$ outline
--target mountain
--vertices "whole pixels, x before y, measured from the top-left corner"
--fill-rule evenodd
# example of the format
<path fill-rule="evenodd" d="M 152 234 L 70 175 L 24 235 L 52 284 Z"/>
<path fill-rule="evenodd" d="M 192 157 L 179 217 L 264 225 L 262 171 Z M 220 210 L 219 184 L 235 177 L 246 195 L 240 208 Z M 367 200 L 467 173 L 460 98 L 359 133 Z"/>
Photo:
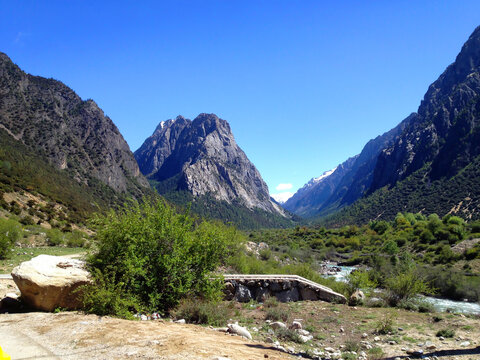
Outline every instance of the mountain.
<path fill-rule="evenodd" d="M 329 217 L 339 224 L 351 222 L 363 222 L 379 218 L 393 218 L 398 211 L 427 212 L 436 212 L 441 215 L 453 213 L 469 218 L 477 218 L 479 210 L 477 206 L 480 190 L 476 187 L 480 149 L 480 26 L 472 34 L 462 48 L 455 60 L 428 89 L 418 109 L 392 130 L 370 141 L 342 174 L 332 174 L 328 183 L 319 182 L 298 192 L 285 204 L 286 208 L 299 215 L 323 217 L 344 208 L 340 213 Z"/>
<path fill-rule="evenodd" d="M 267 217 L 272 215 L 285 220 L 288 216 L 282 208 L 270 198 L 268 188 L 258 171 L 237 144 L 227 121 L 223 120 L 212 114 L 201 114 L 192 121 L 179 115 L 176 119 L 161 122 L 152 134 L 134 154 L 141 171 L 161 194 L 171 201 L 181 204 L 192 201 L 192 206 L 203 215 L 219 217 L 225 220 L 237 222 L 235 210 L 241 211 L 244 217 L 250 215 L 258 217 L 258 212 L 265 214 L 264 219 L 268 224 Z"/>
<path fill-rule="evenodd" d="M 461 169 L 470 163 L 480 152 L 479 124 L 480 120 L 478 116 L 480 88 L 480 27 L 478 27 L 463 46 L 454 63 L 449 66 L 429 88 L 413 120 L 393 145 L 384 149 L 380 155 L 374 173 L 374 177 L 370 193 L 384 186 L 392 186 L 398 181 L 404 179 L 427 164 L 431 162 L 431 170 L 428 175 L 432 180 L 455 175 Z"/>
<path fill-rule="evenodd" d="M 378 156 L 384 148 L 392 143 L 399 135 L 409 123 L 414 115 L 410 115 L 397 126 L 393 129 L 369 141 L 362 150 L 360 154 L 348 159 L 333 170 L 325 173 L 321 176 L 313 179 L 298 191 L 284 204 L 284 208 L 295 214 L 305 217 L 309 217 L 329 214 L 351 204 L 363 196 L 370 187 L 373 177 L 374 170 Z"/>
<path fill-rule="evenodd" d="M 351 158 L 331 170 L 325 172 L 320 176 L 312 179 L 295 193 L 292 197 L 287 200 L 282 206 L 289 211 L 303 217 L 309 217 L 315 215 L 321 210 L 323 205 L 328 201 L 334 192 L 343 176 L 350 170 L 356 158 Z"/>
<path fill-rule="evenodd" d="M 137 163 L 126 142 L 111 119 L 106 116 L 93 100 L 82 100 L 75 92 L 59 81 L 27 74 L 11 61 L 6 54 L 0 52 L 0 123 L 2 147 L 2 161 L 16 164 L 16 173 L 29 172 L 28 166 L 6 155 L 11 154 L 28 153 L 29 160 L 37 163 L 35 168 L 40 169 L 40 164 L 46 164 L 56 170 L 50 172 L 49 176 L 57 176 L 59 171 L 67 174 L 69 178 L 81 186 L 83 192 L 94 194 L 93 201 L 111 203 L 131 195 L 139 197 L 148 192 L 149 186 L 148 182 L 140 172 Z M 32 181 L 29 186 L 34 190 L 44 180 L 38 179 L 34 180 L 32 175 Z M 65 202 L 71 201 L 71 197 L 64 197 L 51 193 L 51 195 Z M 69 187 L 77 189 L 77 185 L 70 183 Z"/>
<path fill-rule="evenodd" d="M 365 196 L 352 206 L 331 217 L 331 222 L 339 224 L 365 222 L 374 219 L 391 219 L 400 211 L 446 214 L 456 214 L 468 219 L 480 219 L 480 28 L 478 26 L 469 38 L 454 61 L 429 88 L 416 113 L 412 114 L 409 121 L 399 136 L 379 153 L 373 172 L 371 184 Z"/>

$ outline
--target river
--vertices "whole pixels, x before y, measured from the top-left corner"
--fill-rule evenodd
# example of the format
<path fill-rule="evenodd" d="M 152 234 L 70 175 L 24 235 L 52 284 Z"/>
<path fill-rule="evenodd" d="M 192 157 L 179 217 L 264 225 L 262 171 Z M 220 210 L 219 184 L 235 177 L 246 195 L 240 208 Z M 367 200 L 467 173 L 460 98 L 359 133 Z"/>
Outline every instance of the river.
<path fill-rule="evenodd" d="M 422 299 L 432 304 L 434 309 L 439 312 L 454 312 L 466 314 L 473 314 L 480 315 L 480 304 L 471 302 L 459 301 L 444 299 L 426 296 L 421 296 Z M 348 274 L 350 274 L 356 267 L 342 266 L 328 265 L 326 266 L 333 267 L 338 267 L 342 270 L 338 272 L 333 276 L 327 276 L 332 277 L 337 281 L 346 282 Z"/>

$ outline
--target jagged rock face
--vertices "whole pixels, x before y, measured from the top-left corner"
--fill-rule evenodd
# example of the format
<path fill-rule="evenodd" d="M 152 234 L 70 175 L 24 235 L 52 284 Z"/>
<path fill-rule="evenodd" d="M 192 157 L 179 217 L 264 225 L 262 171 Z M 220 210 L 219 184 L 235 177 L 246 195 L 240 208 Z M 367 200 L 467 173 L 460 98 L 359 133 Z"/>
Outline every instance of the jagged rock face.
<path fill-rule="evenodd" d="M 286 209 L 298 215 L 308 217 L 314 216 L 320 214 L 325 215 L 352 203 L 363 196 L 370 186 L 373 178 L 373 173 L 379 153 L 387 146 L 391 145 L 393 142 L 410 122 L 414 116 L 413 113 L 393 129 L 376 138 L 369 141 L 362 150 L 360 154 L 350 158 L 340 165 L 332 172 L 328 172 L 319 178 L 313 179 L 291 197 L 284 205 Z"/>
<path fill-rule="evenodd" d="M 315 208 L 315 204 L 308 204 L 315 214 L 325 215 L 368 195 L 385 186 L 392 187 L 418 170 L 430 165 L 425 181 L 432 181 L 453 176 L 475 159 L 480 153 L 480 26 L 473 33 L 464 45 L 456 59 L 429 88 L 417 112 L 413 113 L 392 130 L 369 142 L 342 177 L 335 179 L 335 189 L 328 200 L 323 199 L 320 207 Z M 296 193 L 288 202 L 293 203 L 299 197 Z M 286 207 L 297 214 L 298 208 Z M 317 184 L 319 188 L 327 185 Z M 303 198 L 309 198 L 304 193 Z M 420 207 L 414 211 L 421 211 Z"/>
<path fill-rule="evenodd" d="M 59 169 L 68 169 L 79 182 L 88 183 L 88 179 L 93 177 L 108 185 L 117 191 L 125 191 L 130 187 L 147 187 L 148 183 L 141 173 L 128 145 L 114 124 L 92 100 L 83 101 L 75 92 L 59 81 L 26 74 L 4 54 L 0 52 L 0 126 L 16 139 L 45 156 Z"/>
<path fill-rule="evenodd" d="M 223 200 L 228 202 L 237 201 L 250 209 L 257 208 L 267 211 L 283 214 L 283 210 L 269 198 L 268 188 L 255 167 L 236 143 L 228 123 L 213 114 L 201 114 L 192 121 L 179 116 L 175 119 L 160 123 L 154 132 L 135 153 L 141 172 L 149 178 L 160 182 L 175 179 L 177 189 L 187 190 L 196 197 L 203 195 L 211 195 L 218 200 Z"/>
<path fill-rule="evenodd" d="M 480 153 L 479 117 L 480 73 L 480 26 L 473 33 L 462 48 L 454 63 L 449 66 L 445 71 L 428 89 L 414 119 L 392 146 L 383 150 L 378 159 L 374 174 L 374 178 L 370 193 L 386 185 L 393 186 L 396 182 L 405 178 L 428 163 L 432 162 L 431 178 L 436 179 L 446 176 L 452 176 L 471 161 Z"/>

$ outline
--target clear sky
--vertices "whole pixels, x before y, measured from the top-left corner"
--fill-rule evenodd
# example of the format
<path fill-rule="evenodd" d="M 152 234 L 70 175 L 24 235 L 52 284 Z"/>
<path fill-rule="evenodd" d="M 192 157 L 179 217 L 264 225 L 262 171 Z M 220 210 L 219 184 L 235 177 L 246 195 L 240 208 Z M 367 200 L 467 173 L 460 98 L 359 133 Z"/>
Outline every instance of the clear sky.
<path fill-rule="evenodd" d="M 480 21 L 480 1 L 319 1 L 229 1 L 118 1 L 26 1 L 0 0 L 0 50 L 27 72 L 60 80 L 72 88 L 84 99 L 93 98 L 118 127 L 134 152 L 151 133 L 159 122 L 180 115 L 192 118 L 203 112 L 214 113 L 229 122 L 239 145 L 259 170 L 273 194 L 278 186 L 285 192 L 295 191 L 311 178 L 316 177 L 359 152 L 368 140 L 392 128 L 410 113 L 416 110 L 428 87 L 455 58 L 462 45 Z"/>

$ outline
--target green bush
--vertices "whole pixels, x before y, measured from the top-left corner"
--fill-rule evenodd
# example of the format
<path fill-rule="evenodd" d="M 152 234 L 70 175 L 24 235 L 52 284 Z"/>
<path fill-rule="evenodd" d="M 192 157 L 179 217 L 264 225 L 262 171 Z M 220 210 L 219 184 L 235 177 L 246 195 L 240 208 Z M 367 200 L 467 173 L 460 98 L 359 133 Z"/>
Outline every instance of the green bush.
<path fill-rule="evenodd" d="M 277 337 L 285 341 L 291 341 L 300 344 L 304 343 L 303 342 L 299 334 L 294 330 L 286 328 L 278 328 L 275 333 Z"/>
<path fill-rule="evenodd" d="M 233 311 L 232 307 L 233 303 L 227 304 L 221 302 L 211 301 L 207 301 L 203 299 L 192 299 L 187 299 L 181 300 L 177 308 L 173 311 L 173 315 L 178 319 L 184 319 L 189 323 L 202 324 L 214 326 L 224 326 L 232 315 Z"/>
<path fill-rule="evenodd" d="M 100 292 L 113 292 L 109 306 L 104 308 L 113 314 L 122 316 L 127 310 L 127 305 L 134 311 L 145 311 L 166 313 L 177 305 L 182 298 L 195 297 L 210 299 L 220 299 L 223 280 L 213 277 L 212 272 L 237 250 L 243 239 L 235 229 L 218 223 L 203 222 L 198 224 L 187 214 L 179 214 L 163 201 L 149 202 L 145 200 L 142 204 L 136 203 L 126 206 L 116 212 L 112 210 L 107 215 L 95 217 L 95 223 L 97 229 L 96 240 L 97 251 L 87 259 L 94 276 L 95 283 L 87 294 L 91 297 L 96 288 Z M 87 306 L 88 311 L 95 312 L 95 307 Z M 99 274 L 108 274 L 108 276 L 96 276 Z"/>
<path fill-rule="evenodd" d="M 452 329 L 441 329 L 443 330 L 439 330 L 436 334 L 437 337 L 452 338 L 455 336 L 455 331 Z"/>
<path fill-rule="evenodd" d="M 46 231 L 47 237 L 47 242 L 49 246 L 56 246 L 63 245 L 65 236 L 59 229 L 53 228 Z"/>
<path fill-rule="evenodd" d="M 21 227 L 16 221 L 7 219 L 0 219 L 0 259 L 5 259 L 9 255 L 10 249 L 14 246 L 15 242 L 19 240 L 21 236 Z"/>
<path fill-rule="evenodd" d="M 376 333 L 385 335 L 386 334 L 394 332 L 394 323 L 397 317 L 397 314 L 393 312 L 389 312 L 384 314 L 384 315 L 381 319 L 377 321 L 376 325 L 375 330 Z"/>
<path fill-rule="evenodd" d="M 357 270 L 350 273 L 347 277 L 347 282 L 345 287 L 346 291 L 346 296 L 349 297 L 356 291 L 360 289 L 368 294 L 371 290 L 377 287 L 377 282 L 370 279 L 369 272 L 360 270 Z"/>
<path fill-rule="evenodd" d="M 84 247 L 86 243 L 86 241 L 83 233 L 77 230 L 74 230 L 74 231 L 67 235 L 66 238 L 66 245 L 69 247 Z"/>
<path fill-rule="evenodd" d="M 384 286 L 387 291 L 387 301 L 391 306 L 395 306 L 402 301 L 406 301 L 419 294 L 433 294 L 433 290 L 429 284 L 421 275 L 414 261 L 406 254 L 395 267 L 390 275 L 385 280 Z"/>
<path fill-rule="evenodd" d="M 265 317 L 266 320 L 278 321 L 282 321 L 284 322 L 288 321 L 289 317 L 289 312 L 285 311 L 285 309 L 277 307 L 273 307 L 268 309 L 267 310 Z"/>

